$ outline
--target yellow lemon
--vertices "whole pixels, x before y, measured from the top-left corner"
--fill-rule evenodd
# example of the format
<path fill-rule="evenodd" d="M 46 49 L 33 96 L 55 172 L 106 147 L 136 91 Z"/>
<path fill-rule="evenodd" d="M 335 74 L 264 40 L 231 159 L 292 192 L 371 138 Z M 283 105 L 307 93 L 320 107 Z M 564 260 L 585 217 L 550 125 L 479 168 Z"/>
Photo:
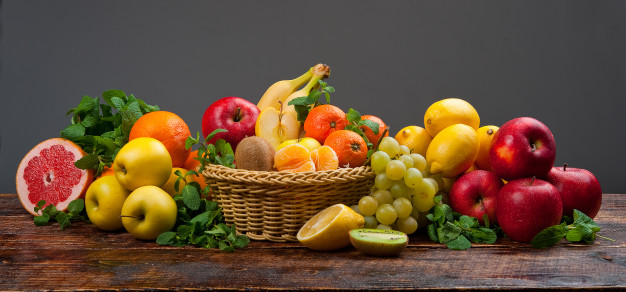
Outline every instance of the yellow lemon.
<path fill-rule="evenodd" d="M 480 124 L 480 119 L 478 114 L 474 107 L 464 100 L 456 98 L 447 98 L 434 103 L 427 110 L 424 117 L 424 121 L 425 129 L 433 139 L 438 133 L 447 127 L 456 124 L 465 124 L 477 130 Z"/>
<path fill-rule="evenodd" d="M 411 125 L 403 128 L 395 135 L 395 139 L 397 140 L 400 145 L 404 145 L 408 147 L 411 151 L 411 153 L 417 153 L 423 156 L 425 156 L 428 147 L 432 140 L 432 137 L 428 134 L 424 128 L 415 125 Z"/>
<path fill-rule="evenodd" d="M 489 151 L 494 134 L 499 130 L 499 127 L 492 125 L 489 125 L 481 127 L 477 130 L 477 134 L 479 142 L 479 151 L 477 156 L 475 160 L 475 164 L 478 170 L 479 169 L 483 170 L 494 171 L 489 161 Z"/>
<path fill-rule="evenodd" d="M 350 244 L 349 235 L 350 230 L 363 227 L 365 222 L 364 217 L 356 212 L 351 208 L 343 204 L 336 204 L 325 209 L 316 214 L 304 224 L 297 234 L 298 241 L 305 246 L 311 249 L 321 251 L 328 251 L 342 248 Z"/>
<path fill-rule="evenodd" d="M 175 183 L 178 178 L 179 177 L 175 174 L 176 170 L 179 170 L 182 174 L 183 176 L 187 171 L 188 170 L 181 168 L 172 168 L 172 171 L 170 177 L 166 182 L 165 184 L 161 186 L 161 190 L 162 189 L 172 196 L 176 195 L 177 193 L 181 193 L 185 185 L 189 182 L 193 181 L 194 180 L 190 177 L 186 177 L 185 180 L 180 180 L 179 185 L 178 192 L 176 192 L 175 187 Z"/>
<path fill-rule="evenodd" d="M 468 125 L 462 124 L 454 124 L 444 129 L 437 135 L 432 140 L 426 154 L 426 159 L 430 169 L 430 174 L 439 174 L 443 177 L 454 177 L 461 174 L 471 167 L 478 152 L 479 146 L 478 138 L 474 129 Z"/>

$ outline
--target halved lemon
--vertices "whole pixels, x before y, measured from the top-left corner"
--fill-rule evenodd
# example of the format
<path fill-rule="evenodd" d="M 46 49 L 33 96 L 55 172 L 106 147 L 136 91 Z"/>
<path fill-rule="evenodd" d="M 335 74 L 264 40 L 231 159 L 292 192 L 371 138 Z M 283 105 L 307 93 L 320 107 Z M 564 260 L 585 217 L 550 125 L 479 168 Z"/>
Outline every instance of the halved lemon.
<path fill-rule="evenodd" d="M 321 251 L 328 251 L 342 248 L 350 244 L 349 233 L 350 230 L 363 227 L 365 222 L 364 217 L 349 207 L 343 204 L 336 204 L 325 209 L 316 214 L 304 224 L 297 234 L 297 238 L 300 243 L 311 249 Z"/>

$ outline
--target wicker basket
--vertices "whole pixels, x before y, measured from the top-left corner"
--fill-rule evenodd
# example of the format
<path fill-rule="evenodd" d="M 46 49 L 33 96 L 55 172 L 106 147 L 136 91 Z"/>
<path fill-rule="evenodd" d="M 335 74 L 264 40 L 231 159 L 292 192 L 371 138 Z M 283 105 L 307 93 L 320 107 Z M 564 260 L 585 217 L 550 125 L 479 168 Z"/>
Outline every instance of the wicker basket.
<path fill-rule="evenodd" d="M 212 188 L 213 197 L 222 209 L 227 224 L 234 224 L 238 233 L 243 234 L 254 240 L 264 240 L 278 242 L 297 241 L 296 234 L 304 223 L 314 215 L 325 208 L 334 204 L 341 203 L 348 205 L 356 204 L 361 197 L 369 193 L 374 182 L 375 174 L 369 166 L 353 168 L 342 168 L 337 170 L 299 173 L 256 171 L 233 169 L 219 165 L 208 165 L 203 173 L 205 180 Z"/>

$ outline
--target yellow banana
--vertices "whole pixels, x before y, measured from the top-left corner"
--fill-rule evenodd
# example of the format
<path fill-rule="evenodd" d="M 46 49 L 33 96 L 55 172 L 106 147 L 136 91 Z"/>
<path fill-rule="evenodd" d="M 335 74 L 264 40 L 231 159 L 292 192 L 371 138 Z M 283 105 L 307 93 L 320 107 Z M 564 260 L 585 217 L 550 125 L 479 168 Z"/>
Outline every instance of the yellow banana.
<path fill-rule="evenodd" d="M 309 81 L 307 85 L 303 88 L 293 93 L 288 96 L 282 101 L 283 107 L 283 112 L 292 112 L 297 118 L 297 113 L 293 105 L 288 105 L 289 102 L 297 97 L 308 96 L 311 91 L 319 86 L 319 82 L 318 81 L 328 77 L 330 73 L 330 66 L 323 64 L 318 64 L 311 69 L 312 77 Z"/>
<path fill-rule="evenodd" d="M 280 111 L 280 105 L 279 101 L 282 101 L 312 78 L 312 71 L 314 67 L 311 67 L 307 72 L 300 76 L 294 79 L 290 80 L 285 80 L 279 81 L 270 86 L 266 91 L 258 102 L 257 106 L 261 111 L 270 105 Z"/>

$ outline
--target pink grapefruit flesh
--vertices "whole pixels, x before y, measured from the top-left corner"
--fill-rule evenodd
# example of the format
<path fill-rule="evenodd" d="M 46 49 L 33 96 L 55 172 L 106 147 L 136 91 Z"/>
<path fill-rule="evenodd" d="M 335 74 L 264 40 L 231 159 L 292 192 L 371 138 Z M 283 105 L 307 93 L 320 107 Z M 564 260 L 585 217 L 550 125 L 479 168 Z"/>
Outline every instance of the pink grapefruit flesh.
<path fill-rule="evenodd" d="M 52 204 L 59 210 L 65 211 L 72 200 L 83 198 L 88 187 L 93 179 L 93 171 L 80 169 L 74 166 L 74 162 L 83 157 L 85 153 L 79 146 L 68 140 L 60 138 L 51 138 L 40 143 L 28 152 L 19 165 L 16 176 L 16 190 L 22 204 L 27 211 L 34 215 L 41 215 L 34 212 L 34 208 L 39 200 L 45 200 L 47 205 Z"/>

